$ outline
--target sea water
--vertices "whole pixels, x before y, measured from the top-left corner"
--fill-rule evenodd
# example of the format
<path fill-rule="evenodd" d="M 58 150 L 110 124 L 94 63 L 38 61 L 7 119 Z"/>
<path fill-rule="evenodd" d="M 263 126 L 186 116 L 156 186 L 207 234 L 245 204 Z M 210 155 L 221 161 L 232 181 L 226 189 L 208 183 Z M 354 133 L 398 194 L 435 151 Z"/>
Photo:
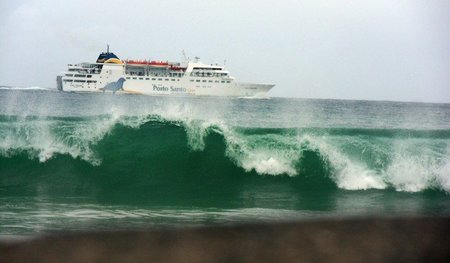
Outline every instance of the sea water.
<path fill-rule="evenodd" d="M 450 104 L 433 104 L 396 102 L 273 98 L 265 100 L 228 98 L 175 98 L 112 94 L 77 94 L 38 89 L 18 90 L 3 87 L 0 91 L 0 237 L 20 237 L 61 231 L 130 229 L 152 227 L 170 227 L 300 220 L 335 217 L 385 216 L 450 216 Z"/>

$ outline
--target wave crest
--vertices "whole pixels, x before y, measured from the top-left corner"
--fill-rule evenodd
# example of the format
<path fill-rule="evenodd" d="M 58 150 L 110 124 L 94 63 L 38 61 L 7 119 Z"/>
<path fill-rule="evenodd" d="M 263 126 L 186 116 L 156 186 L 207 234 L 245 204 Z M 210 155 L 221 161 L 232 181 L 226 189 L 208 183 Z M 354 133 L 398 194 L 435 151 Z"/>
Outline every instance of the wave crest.
<path fill-rule="evenodd" d="M 304 176 L 303 169 L 312 165 L 327 171 L 325 176 L 333 180 L 339 188 L 350 190 L 379 189 L 393 188 L 399 191 L 415 192 L 430 188 L 435 188 L 450 192 L 450 139 L 440 133 L 433 137 L 434 132 L 372 132 L 344 131 L 321 129 L 268 129 L 231 127 L 219 120 L 198 120 L 185 117 L 193 115 L 185 109 L 175 108 L 162 114 L 127 116 L 117 114 L 88 117 L 40 117 L 0 116 L 0 153 L 3 157 L 10 158 L 15 155 L 26 152 L 30 158 L 44 162 L 59 154 L 69 155 L 75 159 L 80 159 L 97 166 L 102 164 L 102 152 L 98 152 L 95 146 L 107 136 L 114 133 L 116 128 L 120 126 L 132 129 L 141 129 L 142 125 L 161 124 L 164 133 L 164 127 L 173 126 L 183 127 L 186 133 L 187 144 L 192 151 L 201 152 L 206 148 L 206 138 L 213 133 L 221 136 L 225 147 L 224 156 L 247 172 L 253 171 L 262 175 L 275 175 Z M 311 164 L 309 159 L 304 156 L 312 152 L 318 163 Z M 187 114 L 174 114 L 178 111 Z"/>

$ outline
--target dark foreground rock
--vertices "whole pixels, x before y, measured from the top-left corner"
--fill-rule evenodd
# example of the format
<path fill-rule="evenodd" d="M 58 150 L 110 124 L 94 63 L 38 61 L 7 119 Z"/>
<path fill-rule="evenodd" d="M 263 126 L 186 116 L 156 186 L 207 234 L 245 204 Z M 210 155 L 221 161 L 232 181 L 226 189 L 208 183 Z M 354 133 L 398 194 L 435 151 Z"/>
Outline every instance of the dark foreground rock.
<path fill-rule="evenodd" d="M 450 218 L 410 218 L 408 219 L 371 219 L 329 220 L 251 225 L 208 227 L 180 229 L 148 229 L 136 231 L 128 231 L 84 233 L 64 233 L 18 243 L 0 243 L 0 262 L 171 262 L 450 262 L 450 236 L 449 228 Z"/>

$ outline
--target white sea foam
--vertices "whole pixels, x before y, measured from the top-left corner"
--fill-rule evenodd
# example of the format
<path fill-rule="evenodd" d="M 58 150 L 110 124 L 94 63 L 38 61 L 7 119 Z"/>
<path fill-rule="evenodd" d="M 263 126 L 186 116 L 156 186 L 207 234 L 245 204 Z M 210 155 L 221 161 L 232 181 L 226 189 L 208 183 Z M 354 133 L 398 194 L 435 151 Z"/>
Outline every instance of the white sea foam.
<path fill-rule="evenodd" d="M 407 139 L 409 140 L 395 141 L 394 144 L 391 162 L 385 172 L 385 180 L 394 186 L 396 190 L 403 191 L 416 192 L 431 187 L 441 188 L 446 191 L 450 191 L 449 182 L 450 178 L 449 159 L 449 154 L 448 150 L 450 145 L 449 141 L 441 140 L 432 144 L 428 143 L 422 139 Z M 440 144 L 436 150 L 435 143 Z"/>
<path fill-rule="evenodd" d="M 436 177 L 436 184 L 441 188 L 447 192 L 450 193 L 450 157 L 447 156 L 444 162 L 445 164 L 440 166 L 440 167 L 438 170 Z"/>
<path fill-rule="evenodd" d="M 449 140 L 395 138 L 388 138 L 383 141 L 372 138 L 353 136 L 337 136 L 310 134 L 300 134 L 294 139 L 291 135 L 269 134 L 259 135 L 241 134 L 231 129 L 226 129 L 222 127 L 227 145 L 227 156 L 233 160 L 239 166 L 248 171 L 253 170 L 260 174 L 278 175 L 285 174 L 292 176 L 299 175 L 295 166 L 302 165 L 299 161 L 304 150 L 312 150 L 319 154 L 330 167 L 330 177 L 339 188 L 350 190 L 383 189 L 392 187 L 399 191 L 417 192 L 432 187 L 450 192 L 450 179 L 449 150 L 450 144 Z M 364 154 L 370 155 L 370 162 L 363 158 Z M 349 145 L 356 149 L 348 150 Z"/>
<path fill-rule="evenodd" d="M 205 146 L 205 138 L 208 134 L 209 133 L 209 129 L 212 125 L 212 123 L 195 120 L 189 120 L 182 123 L 185 128 L 187 136 L 188 144 L 192 150 L 196 151 L 200 151 L 204 150 Z"/>
<path fill-rule="evenodd" d="M 79 158 L 89 162 L 94 165 L 100 164 L 100 158 L 94 154 L 91 146 L 101 140 L 112 128 L 118 121 L 118 117 L 113 115 L 107 117 L 99 118 L 92 120 L 69 122 L 71 121 L 58 120 L 41 118 L 30 119 L 25 117 L 4 123 L 0 123 L 0 139 L 0 152 L 6 156 L 12 155 L 21 151 L 27 151 L 32 158 L 38 158 L 40 162 L 44 162 L 52 158 L 56 153 L 61 154 L 67 154 L 75 158 Z"/>
<path fill-rule="evenodd" d="M 336 138 L 322 138 L 311 136 L 305 136 L 306 140 L 310 142 L 310 147 L 317 150 L 330 164 L 333 169 L 331 177 L 336 183 L 338 187 L 350 190 L 375 188 L 376 189 L 382 189 L 390 186 L 399 191 L 417 192 L 432 187 L 438 188 L 446 191 L 450 191 L 449 184 L 450 179 L 449 158 L 449 153 L 448 149 L 450 144 L 448 140 L 439 140 L 396 138 L 389 139 L 389 146 L 382 149 L 372 147 L 378 150 L 371 152 L 371 159 L 380 159 L 380 154 L 388 157 L 381 166 L 381 169 L 377 169 L 371 165 L 367 164 L 361 157 L 362 153 L 355 152 L 351 154 L 343 152 L 345 145 Z M 351 140 L 361 140 L 361 138 L 355 137 Z M 364 143 L 371 143 L 367 141 Z"/>
<path fill-rule="evenodd" d="M 386 187 L 386 185 L 383 181 L 380 175 L 379 175 L 364 164 L 343 153 L 340 149 L 342 149 L 342 145 L 336 145 L 333 143 L 333 139 L 323 137 L 307 135 L 303 135 L 298 140 L 307 142 L 310 148 L 316 151 L 325 159 L 330 163 L 333 169 L 333 173 L 331 177 L 336 183 L 338 187 L 350 190 L 357 190 L 373 188 L 378 189 L 382 189 Z"/>
<path fill-rule="evenodd" d="M 292 176 L 296 175 L 295 164 L 301 154 L 298 143 L 296 144 L 293 137 L 291 136 L 275 134 L 251 135 L 243 135 L 231 129 L 224 129 L 224 134 L 227 146 L 226 155 L 234 161 L 239 166 L 248 171 L 253 170 L 260 174 L 276 175 L 285 174 Z"/>

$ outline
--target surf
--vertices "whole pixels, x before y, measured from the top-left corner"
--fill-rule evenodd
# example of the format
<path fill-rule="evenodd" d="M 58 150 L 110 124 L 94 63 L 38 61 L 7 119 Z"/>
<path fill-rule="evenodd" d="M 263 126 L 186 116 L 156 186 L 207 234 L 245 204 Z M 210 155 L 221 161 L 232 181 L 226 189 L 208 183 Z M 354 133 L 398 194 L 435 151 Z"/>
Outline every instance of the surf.
<path fill-rule="evenodd" d="M 450 132 L 445 130 L 389 129 L 355 128 L 269 128 L 232 126 L 220 120 L 203 120 L 167 114 L 122 115 L 118 114 L 105 114 L 94 116 L 28 116 L 0 115 L 0 173 L 12 175 L 15 162 L 28 162 L 27 168 L 21 173 L 31 173 L 44 167 L 62 162 L 65 166 L 53 168 L 64 171 L 67 165 L 81 166 L 90 171 L 107 171 L 126 174 L 131 178 L 145 174 L 158 177 L 170 177 L 195 171 L 217 173 L 239 175 L 274 176 L 282 178 L 315 178 L 320 182 L 326 181 L 338 188 L 346 190 L 392 189 L 396 191 L 415 192 L 433 189 L 446 192 L 450 192 Z"/>

